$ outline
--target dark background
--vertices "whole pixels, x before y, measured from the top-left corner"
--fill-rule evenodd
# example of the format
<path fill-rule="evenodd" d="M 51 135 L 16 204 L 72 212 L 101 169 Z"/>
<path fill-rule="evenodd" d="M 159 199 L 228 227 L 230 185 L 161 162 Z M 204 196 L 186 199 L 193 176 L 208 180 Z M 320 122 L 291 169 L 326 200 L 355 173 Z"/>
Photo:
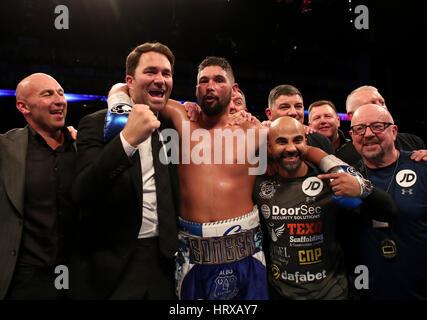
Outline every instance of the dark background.
<path fill-rule="evenodd" d="M 423 1 L 312 0 L 307 12 L 302 12 L 304 0 L 60 0 L 20 0 L 0 2 L 1 14 L 0 89 L 14 89 L 21 79 L 35 72 L 44 72 L 53 75 L 68 93 L 105 95 L 114 83 L 124 81 L 125 60 L 128 53 L 137 45 L 147 41 L 159 41 L 169 46 L 177 58 L 172 99 L 195 101 L 195 82 L 197 65 L 208 55 L 224 56 L 231 62 L 240 88 L 245 92 L 249 111 L 263 120 L 269 91 L 278 84 L 292 84 L 302 91 L 306 108 L 315 100 L 324 99 L 333 100 L 339 112 L 345 113 L 345 99 L 349 92 L 361 85 L 372 85 L 378 88 L 401 131 L 417 134 L 427 142 L 424 112 L 424 81 L 426 14 Z M 14 97 L 0 97 L 0 133 L 25 125 L 22 115 L 16 110 Z M 70 102 L 67 123 L 76 127 L 81 117 L 106 106 L 105 102 Z M 69 30 L 56 30 L 54 24 L 56 16 L 53 9 L 60 4 L 69 7 Z M 354 8 L 361 3 L 369 8 L 369 30 L 356 30 Z M 342 122 L 342 126 L 347 132 L 349 123 Z"/>

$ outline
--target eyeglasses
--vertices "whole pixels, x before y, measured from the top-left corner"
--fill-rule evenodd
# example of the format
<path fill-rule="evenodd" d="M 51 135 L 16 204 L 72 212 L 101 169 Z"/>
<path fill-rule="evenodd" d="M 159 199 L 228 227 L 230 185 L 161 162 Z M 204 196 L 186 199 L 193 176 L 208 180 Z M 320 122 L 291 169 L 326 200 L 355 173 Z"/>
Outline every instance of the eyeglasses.
<path fill-rule="evenodd" d="M 393 123 L 383 122 L 374 122 L 368 125 L 361 124 L 352 126 L 351 129 L 354 135 L 363 135 L 366 133 L 366 129 L 369 127 L 370 129 L 374 134 L 381 133 L 391 125 L 393 125 Z"/>

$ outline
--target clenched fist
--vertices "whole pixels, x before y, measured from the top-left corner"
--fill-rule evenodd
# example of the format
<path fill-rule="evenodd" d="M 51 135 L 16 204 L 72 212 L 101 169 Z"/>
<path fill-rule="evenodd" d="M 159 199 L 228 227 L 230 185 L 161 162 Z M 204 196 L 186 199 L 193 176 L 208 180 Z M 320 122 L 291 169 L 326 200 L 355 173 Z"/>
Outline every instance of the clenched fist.
<path fill-rule="evenodd" d="M 128 120 L 122 132 L 123 136 L 128 143 L 132 146 L 136 148 L 139 144 L 146 140 L 156 129 L 160 127 L 160 122 L 157 118 L 155 114 L 150 110 L 149 106 L 142 104 L 135 104 L 132 109 L 129 115 Z"/>

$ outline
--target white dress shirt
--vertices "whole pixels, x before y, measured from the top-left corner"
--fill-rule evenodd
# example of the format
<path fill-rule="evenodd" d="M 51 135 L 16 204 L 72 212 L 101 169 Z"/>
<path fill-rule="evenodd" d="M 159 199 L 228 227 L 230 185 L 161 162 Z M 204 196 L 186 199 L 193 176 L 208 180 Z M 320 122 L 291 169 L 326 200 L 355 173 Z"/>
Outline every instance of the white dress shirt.
<path fill-rule="evenodd" d="M 139 238 L 145 238 L 154 237 L 159 235 L 158 226 L 157 204 L 155 180 L 154 177 L 154 169 L 151 142 L 151 136 L 135 148 L 130 145 L 124 138 L 120 131 L 120 138 L 124 149 L 127 155 L 130 157 L 138 150 L 139 151 L 141 167 L 142 179 L 143 200 L 142 207 L 142 222 L 138 237 Z"/>

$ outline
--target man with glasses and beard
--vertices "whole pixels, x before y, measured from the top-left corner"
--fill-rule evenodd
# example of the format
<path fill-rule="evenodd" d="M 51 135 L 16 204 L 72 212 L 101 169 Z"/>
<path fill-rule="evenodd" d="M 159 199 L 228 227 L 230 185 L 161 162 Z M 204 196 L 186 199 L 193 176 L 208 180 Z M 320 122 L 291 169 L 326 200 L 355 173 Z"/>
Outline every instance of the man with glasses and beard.
<path fill-rule="evenodd" d="M 354 113 L 351 122 L 351 134 L 355 148 L 362 158 L 360 171 L 377 187 L 388 193 L 396 202 L 398 209 L 398 217 L 389 223 L 383 223 L 370 219 L 358 219 L 358 224 L 354 224 L 355 229 L 352 237 L 355 249 L 353 254 L 358 253 L 354 263 L 366 265 L 369 271 L 369 290 L 365 291 L 365 297 L 369 299 L 427 299 L 427 256 L 425 248 L 427 241 L 427 165 L 425 161 L 418 162 L 412 161 L 411 152 L 397 149 L 395 145 L 398 130 L 391 115 L 386 108 L 371 103 L 358 108 Z"/>
<path fill-rule="evenodd" d="M 283 116 L 272 122 L 268 136 L 268 151 L 271 158 L 277 162 L 279 169 L 278 174 L 271 176 L 266 175 L 258 177 L 256 181 L 253 196 L 263 216 L 263 225 L 266 232 L 264 247 L 267 253 L 268 277 L 270 288 L 270 299 L 340 299 L 348 299 L 348 285 L 343 252 L 338 240 L 338 233 L 347 227 L 340 223 L 340 217 L 356 213 L 344 211 L 346 210 L 333 200 L 333 196 L 360 197 L 360 187 L 355 177 L 347 173 L 336 173 L 321 175 L 318 168 L 306 160 L 307 144 L 303 125 L 294 118 Z M 363 199 L 359 214 L 364 214 L 367 208 L 377 213 L 376 218 L 380 220 L 387 220 L 395 214 L 392 199 L 383 192 L 374 189 L 371 194 Z M 393 209 L 381 211 L 379 209 L 384 207 Z"/>

